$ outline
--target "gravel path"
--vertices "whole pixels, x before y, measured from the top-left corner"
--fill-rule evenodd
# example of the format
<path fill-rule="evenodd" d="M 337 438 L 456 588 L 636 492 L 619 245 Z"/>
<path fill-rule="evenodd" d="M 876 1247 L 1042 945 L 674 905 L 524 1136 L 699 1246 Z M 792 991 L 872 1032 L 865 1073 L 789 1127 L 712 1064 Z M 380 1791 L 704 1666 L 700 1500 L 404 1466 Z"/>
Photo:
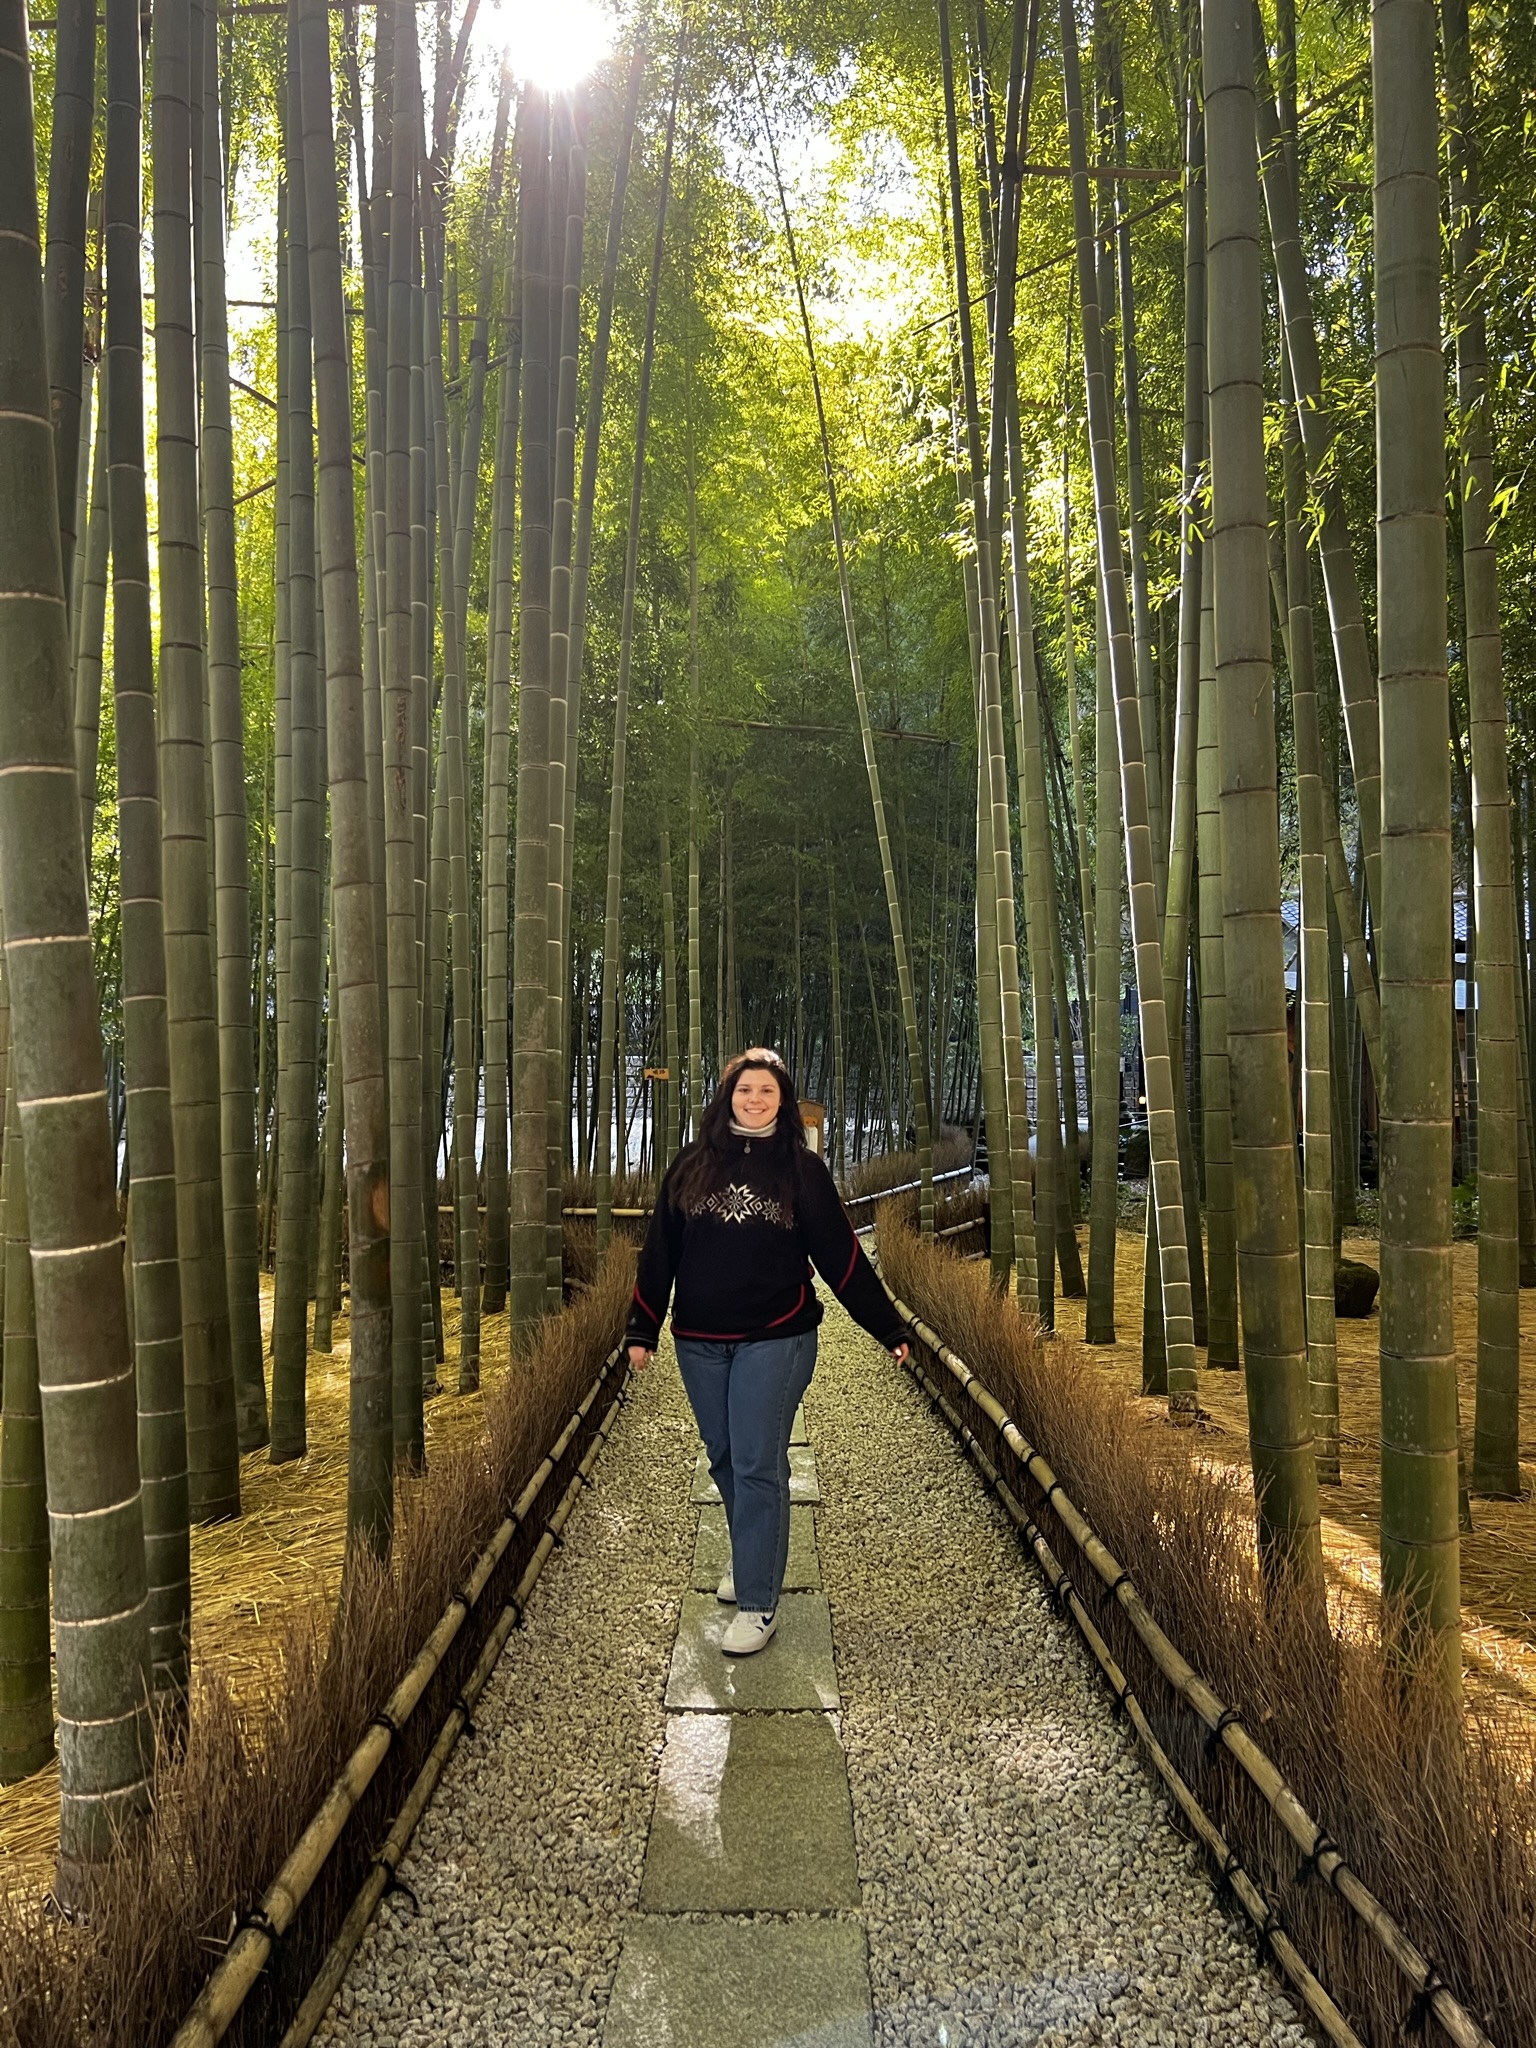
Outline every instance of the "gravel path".
<path fill-rule="evenodd" d="M 669 1353 L 640 1378 L 565 1532 L 564 1548 L 552 1559 L 476 1708 L 476 1736 L 461 1740 L 401 1869 L 421 1905 L 398 1893 L 383 1901 L 316 2041 L 370 2048 L 546 2048 L 550 2042 L 598 2042 L 628 1913 L 638 1894 L 664 1732 L 663 1689 L 692 1556 L 698 1511 L 689 1502 L 698 1436 Z"/>
<path fill-rule="evenodd" d="M 1199 1853 L 1178 1836 L 1070 1625 L 1054 1616 L 1007 1520 L 910 1379 L 833 1309 L 805 1410 L 824 1490 L 817 1525 L 822 1574 L 832 1610 L 879 2043 L 964 2048 L 1099 2042 L 1168 2048 L 1303 2048 L 1310 2036 L 1234 1921 L 1216 1908 Z"/>
<path fill-rule="evenodd" d="M 833 1307 L 806 1411 L 823 1490 L 816 1531 L 835 1639 L 878 2045 L 885 2048 L 1116 2043 L 1139 2048 L 1303 2048 L 1309 2037 L 1236 1924 L 1216 1908 L 1198 1854 L 1178 1837 L 1069 1626 L 1053 1617 L 1011 1530 L 910 1380 Z M 461 1742 L 402 1869 L 421 1906 L 399 1893 L 385 1900 L 316 2039 L 341 2048 L 530 2048 L 600 2040 L 626 1927 L 638 1901 L 666 1724 L 662 1699 L 698 1522 L 689 1498 L 697 1436 L 668 1348 L 637 1385 L 555 1558 L 477 1707 L 477 1735 Z"/>

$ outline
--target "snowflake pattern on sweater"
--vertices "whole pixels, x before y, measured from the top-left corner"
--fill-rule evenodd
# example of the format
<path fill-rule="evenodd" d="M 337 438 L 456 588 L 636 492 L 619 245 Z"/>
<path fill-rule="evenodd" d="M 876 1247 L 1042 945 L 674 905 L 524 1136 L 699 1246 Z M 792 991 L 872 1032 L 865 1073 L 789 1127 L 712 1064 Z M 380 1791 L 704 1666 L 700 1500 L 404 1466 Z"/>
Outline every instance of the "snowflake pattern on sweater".
<path fill-rule="evenodd" d="M 758 1221 L 773 1224 L 786 1229 L 793 1227 L 793 1219 L 776 1200 L 740 1183 L 733 1183 L 716 1191 L 698 1205 L 696 1214 L 709 1215 L 722 1223 L 737 1224 Z"/>

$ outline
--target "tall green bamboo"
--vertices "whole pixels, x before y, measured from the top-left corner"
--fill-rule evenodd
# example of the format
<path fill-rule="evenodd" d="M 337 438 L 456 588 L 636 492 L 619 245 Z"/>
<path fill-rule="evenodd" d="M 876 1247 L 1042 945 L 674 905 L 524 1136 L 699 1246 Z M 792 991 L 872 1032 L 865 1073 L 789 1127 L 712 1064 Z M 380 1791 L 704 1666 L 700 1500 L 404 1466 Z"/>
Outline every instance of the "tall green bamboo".
<path fill-rule="evenodd" d="M 0 358 L 0 672 L 28 685 L 0 693 L 0 896 L 13 1032 L 13 1080 L 27 1181 L 51 1556 L 61 1765 L 57 1894 L 66 1905 L 80 1902 L 92 1867 L 113 1852 L 148 1811 L 150 1661 L 133 1375 L 122 1274 L 123 1248 L 105 1089 L 75 768 L 68 608 L 62 568 L 46 358 L 30 65 L 24 11 L 12 0 L 0 13 L 0 304 L 6 308 L 7 345 Z"/>
<path fill-rule="evenodd" d="M 1294 158 L 1283 145 L 1281 117 L 1268 83 L 1266 47 L 1254 0 L 1248 0 L 1255 27 L 1252 39 L 1260 83 L 1255 108 L 1264 196 L 1276 272 L 1286 353 L 1296 390 L 1309 473 L 1320 500 L 1319 549 L 1357 799 L 1368 896 L 1374 912 L 1379 909 L 1380 782 L 1382 777 L 1376 686 L 1347 517 L 1330 455 L 1337 427 L 1325 402 L 1317 331 L 1300 231 L 1299 204 Z"/>
<path fill-rule="evenodd" d="M 1310 565 L 1303 530 L 1305 464 L 1287 377 L 1284 436 L 1285 545 L 1289 622 L 1286 644 L 1295 738 L 1300 877 L 1299 996 L 1302 1115 L 1305 1324 L 1314 1452 L 1319 1483 L 1339 1483 L 1339 1389 L 1335 1311 L 1335 1247 L 1331 1059 L 1331 967 L 1322 801 L 1322 753 L 1318 719 Z"/>
<path fill-rule="evenodd" d="M 1377 365 L 1379 695 L 1382 780 L 1380 971 L 1384 1059 L 1379 1079 L 1382 1291 L 1381 1325 L 1382 1569 L 1384 1590 L 1406 1602 L 1409 1643 L 1430 1660 L 1451 1693 L 1460 1685 L 1457 1393 L 1451 1267 L 1451 819 L 1446 624 L 1445 450 L 1434 0 L 1373 0 L 1375 326 Z"/>
<path fill-rule="evenodd" d="M 1054 1276 L 1055 1144 L 1040 1123 L 1033 1192 L 1041 1225 L 1038 1244 L 1030 1191 L 1029 1129 L 1023 1066 L 1023 1029 L 1006 749 L 1003 726 L 999 639 L 999 573 L 993 510 L 988 502 L 959 158 L 953 60 L 947 0 L 937 0 L 944 93 L 948 178 L 966 448 L 970 475 L 973 536 L 976 549 L 980 669 L 979 743 L 983 765 L 982 799 L 991 812 L 987 838 L 992 870 L 978 872 L 978 888 L 992 887 L 995 897 L 1005 1099 L 1003 1125 L 1010 1155 L 1012 1250 L 1021 1300 L 1027 1288 L 1047 1328 L 1054 1323 Z M 1001 384 L 994 378 L 992 459 L 999 510 L 1006 499 L 1006 463 Z M 1036 1027 L 1037 1101 L 1040 1084 L 1041 1040 Z M 1043 978 L 1049 1015 L 1049 975 Z M 1039 962 L 1034 962 L 1036 985 L 1040 987 Z"/>
<path fill-rule="evenodd" d="M 617 673 L 614 700 L 614 736 L 611 769 L 603 952 L 601 978 L 598 1089 L 599 1118 L 596 1175 L 596 1240 L 600 1256 L 606 1249 L 610 1235 L 614 1146 L 612 1118 L 616 1077 L 623 1078 L 617 1062 L 618 1008 L 621 997 L 620 919 L 627 761 L 629 685 L 632 665 L 644 476 L 666 226 L 675 143 L 677 112 L 687 40 L 685 27 L 680 30 L 663 149 L 645 324 L 641 348 L 634 437 L 635 449 L 629 503 Z"/>
<path fill-rule="evenodd" d="M 664 1173 L 678 1150 L 681 1100 L 681 1059 L 677 987 L 676 927 L 670 831 L 664 814 L 660 830 L 660 870 L 662 923 L 663 1059 L 668 1078 L 658 1099 L 662 1106 L 657 1115 L 656 1166 L 658 1177 Z M 798 1074 L 806 1076 L 804 1058 L 797 1043 Z"/>
<path fill-rule="evenodd" d="M 520 242 L 509 236 L 512 258 L 507 270 L 505 306 L 508 338 L 500 385 L 492 503 L 492 612 L 486 694 L 484 883 L 485 1037 L 485 1253 L 483 1306 L 488 1315 L 505 1309 L 508 1283 L 508 825 L 517 471 L 521 385 Z M 521 236 L 523 213 L 518 208 L 516 235 Z"/>
<path fill-rule="evenodd" d="M 334 1320 L 339 1308 L 344 1114 L 342 1098 L 338 968 L 334 908 L 330 922 L 325 1064 L 325 1104 L 321 1146 L 321 1192 L 317 1229 L 313 1349 L 320 1354 L 331 1354 L 334 1342 Z M 413 1320 L 412 1337 L 419 1319 L 419 1308 Z"/>
<path fill-rule="evenodd" d="M 1094 896 L 1097 952 L 1094 1001 L 1089 1274 L 1084 1339 L 1092 1345 L 1115 1342 L 1118 1149 L 1121 1099 L 1121 953 L 1123 846 L 1108 627 L 1101 576 L 1095 579 L 1095 784 L 1097 808 Z"/>
<path fill-rule="evenodd" d="M 175 1144 L 190 1500 L 194 1522 L 237 1514 L 240 1505 L 237 1430 L 223 1217 L 218 1026 L 209 936 L 202 550 L 198 464 L 197 364 L 194 334 L 191 164 L 193 91 L 191 21 L 188 0 L 171 0 L 155 14 L 153 33 L 153 106 L 155 338 L 160 626 L 158 731 L 171 1098 Z"/>
<path fill-rule="evenodd" d="M 1261 1560 L 1321 1594 L 1322 1566 L 1316 1467 L 1313 1456 L 1283 961 L 1267 543 L 1268 513 L 1264 451 L 1259 178 L 1254 123 L 1254 60 L 1249 9 L 1239 0 L 1205 0 L 1202 13 L 1208 185 L 1209 368 L 1214 600 L 1228 1054 L 1243 1344 Z"/>
<path fill-rule="evenodd" d="M 845 1169 L 845 1146 L 848 1117 L 848 1089 L 842 1013 L 841 977 L 834 861 L 829 848 L 827 861 L 828 913 L 828 963 L 830 990 L 833 1089 L 828 1118 L 828 1166 L 840 1179 Z"/>
<path fill-rule="evenodd" d="M 328 17 L 323 0 L 299 0 L 304 152 L 318 438 L 319 532 L 325 612 L 327 753 L 331 817 L 332 896 L 340 999 L 351 1303 L 348 1542 L 382 1555 L 388 1548 L 392 1518 L 391 1354 L 388 1177 L 389 1118 L 374 913 L 352 445 L 352 416 L 331 94 Z"/>
<path fill-rule="evenodd" d="M 769 149 L 810 370 L 838 572 L 841 606 L 882 870 L 900 1001 L 905 1029 L 920 1180 L 919 1216 L 922 1235 L 932 1237 L 934 1229 L 932 1122 L 928 1082 L 906 940 L 904 916 L 896 877 L 865 686 L 830 438 L 804 282 L 777 153 L 759 77 L 753 69 L 764 135 Z"/>
<path fill-rule="evenodd" d="M 384 877 L 388 995 L 390 1235 L 392 1422 L 396 1460 L 408 1468 L 420 1466 L 424 1453 L 420 1303 L 424 1277 L 422 1161 L 422 1012 L 418 954 L 414 753 L 411 484 L 412 284 L 417 235 L 414 144 L 419 120 L 415 9 L 403 0 L 394 24 L 385 350 L 383 652 Z"/>
<path fill-rule="evenodd" d="M 560 259 L 560 274 L 551 550 L 550 815 L 548 965 L 549 969 L 546 1284 L 548 1307 L 556 1310 L 562 1301 L 563 1227 L 561 1214 L 563 1165 L 569 1146 L 568 1052 L 569 1032 L 565 1011 L 569 966 L 570 907 L 567 901 L 567 784 L 579 737 L 570 704 L 579 351 L 582 323 L 582 278 L 585 237 L 589 96 L 583 86 L 565 110 L 561 126 L 566 170 L 559 216 L 550 218 L 551 244 Z"/>
<path fill-rule="evenodd" d="M 315 560 L 315 491 L 308 193 L 297 88 L 288 92 L 284 109 L 285 157 L 290 207 L 287 238 L 290 681 L 290 847 L 286 1046 L 280 1039 L 278 1220 L 273 1320 L 272 1461 L 285 1462 L 305 1454 L 308 1305 L 317 1193 L 319 1020 L 324 969 L 320 941 L 324 807 L 320 760 L 320 682 L 317 670 Z M 289 77 L 297 79 L 297 16 L 289 12 Z"/>
<path fill-rule="evenodd" d="M 43 1767 L 54 1755 L 49 1578 L 49 1533 L 30 1243 L 20 1127 L 13 1101 L 9 1111 L 0 1188 L 3 1198 L 6 1270 L 0 1436 L 0 1786 L 15 1783 Z"/>
<path fill-rule="evenodd" d="M 478 1051 L 474 996 L 475 978 L 468 867 L 468 824 L 467 695 L 455 568 L 448 425 L 441 350 L 440 290 L 429 252 L 427 308 L 427 378 L 432 417 L 441 608 L 442 716 L 439 762 L 447 802 L 451 1020 L 453 1059 L 453 1142 L 451 1163 L 456 1245 L 455 1276 L 460 1303 L 459 1392 L 475 1391 L 480 1377 L 480 1274 L 477 1173 L 475 1136 L 478 1107 Z"/>
<path fill-rule="evenodd" d="M 82 422 L 82 367 L 86 303 L 87 223 L 96 100 L 97 8 L 94 0 L 63 0 L 56 10 L 54 45 L 54 85 L 50 142 L 44 282 L 48 377 L 66 597 L 70 596 L 77 542 L 77 474 L 82 448 L 89 448 L 89 413 Z"/>
<path fill-rule="evenodd" d="M 1130 613 L 1121 538 L 1113 420 L 1104 358 L 1075 15 L 1071 0 L 1061 0 L 1060 17 L 1087 393 L 1101 579 L 1107 620 L 1133 944 L 1135 954 L 1168 1364 L 1169 1410 L 1176 1420 L 1193 1421 L 1197 1402 L 1188 1252 L 1161 955 L 1161 939 Z"/>
<path fill-rule="evenodd" d="M 1450 176 L 1460 450 L 1460 483 L 1475 865 L 1475 1000 L 1468 1004 L 1469 1039 L 1475 1021 L 1477 1050 L 1478 1366 L 1472 1481 L 1476 1493 L 1512 1498 L 1520 1493 L 1518 1408 L 1520 1379 L 1516 1018 L 1510 800 L 1497 549 L 1491 530 L 1494 474 L 1480 170 L 1466 0 L 1441 0 L 1450 128 Z"/>
<path fill-rule="evenodd" d="M 683 1139 L 698 1135 L 704 1107 L 701 878 L 701 697 L 697 486 L 692 398 L 692 345 L 691 328 L 685 344 L 686 474 L 688 500 L 688 565 L 689 765 L 687 865 L 687 1083 L 683 1106 Z M 829 935 L 835 961 L 835 926 Z"/>
<path fill-rule="evenodd" d="M 520 690 L 514 915 L 510 1209 L 511 1322 L 514 1345 L 526 1338 L 544 1311 L 547 1295 L 548 957 L 547 953 L 551 518 L 554 395 L 550 359 L 553 295 L 548 215 L 551 128 L 549 101 L 540 88 L 530 86 L 519 121 L 522 144 L 520 203 L 523 210 L 523 435 L 520 564 Z"/>
<path fill-rule="evenodd" d="M 220 1080 L 220 1159 L 231 1349 L 240 1449 L 246 1452 L 266 1445 L 269 1435 L 260 1320 L 252 1021 L 250 996 L 249 835 L 247 811 L 224 250 L 224 154 L 217 36 L 204 34 L 202 181 L 198 214 L 202 417 L 202 505 L 207 567 L 207 699 L 213 787 L 217 1019 Z"/>
<path fill-rule="evenodd" d="M 1236 1370 L 1240 1364 L 1237 1251 L 1227 1019 L 1219 729 L 1220 719 L 1215 660 L 1214 579 L 1210 546 L 1203 549 L 1199 668 L 1197 764 L 1201 1098 L 1207 1202 L 1208 1308 L 1207 1366 Z"/>
<path fill-rule="evenodd" d="M 622 227 L 638 105 L 648 54 L 642 21 L 631 55 L 612 189 L 603 268 L 587 388 L 582 443 L 582 462 L 573 543 L 565 712 L 569 745 L 565 774 L 562 906 L 567 926 L 573 899 L 576 793 L 580 751 L 574 740 L 579 736 L 587 609 L 598 471 Z M 564 949 L 569 957 L 569 934 L 567 929 Z"/>
<path fill-rule="evenodd" d="M 77 767 L 82 815 L 82 844 L 89 850 L 93 841 L 98 789 L 100 720 L 103 680 L 103 658 L 110 545 L 107 423 L 103 380 L 91 468 L 91 484 L 85 544 L 80 558 L 80 580 L 73 595 L 76 606 L 76 629 L 74 639 L 74 713 Z"/>
<path fill-rule="evenodd" d="M 115 706 L 133 1326 L 152 1660 L 157 1690 L 175 1699 L 186 1694 L 190 1624 L 189 1493 L 176 1172 L 167 1009 L 167 969 L 162 900 L 162 852 L 144 442 L 141 247 L 142 79 L 138 13 L 131 4 L 111 7 L 106 22 L 107 81 L 105 219 L 106 316 L 105 423 L 109 440 Z"/>

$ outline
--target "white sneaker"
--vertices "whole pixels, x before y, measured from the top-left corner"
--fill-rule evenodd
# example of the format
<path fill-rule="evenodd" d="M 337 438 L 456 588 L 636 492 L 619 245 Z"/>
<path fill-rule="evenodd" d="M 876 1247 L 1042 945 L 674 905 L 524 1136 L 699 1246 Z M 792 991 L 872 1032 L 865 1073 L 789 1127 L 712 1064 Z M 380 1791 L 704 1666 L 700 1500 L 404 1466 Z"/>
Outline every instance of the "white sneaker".
<path fill-rule="evenodd" d="M 740 1609 L 726 1628 L 720 1646 L 726 1654 L 736 1656 L 753 1654 L 765 1645 L 776 1629 L 776 1611 L 766 1612 Z"/>
<path fill-rule="evenodd" d="M 736 1600 L 735 1582 L 732 1568 L 728 1568 L 719 1582 L 717 1589 L 717 1600 L 723 1603 L 734 1605 Z"/>

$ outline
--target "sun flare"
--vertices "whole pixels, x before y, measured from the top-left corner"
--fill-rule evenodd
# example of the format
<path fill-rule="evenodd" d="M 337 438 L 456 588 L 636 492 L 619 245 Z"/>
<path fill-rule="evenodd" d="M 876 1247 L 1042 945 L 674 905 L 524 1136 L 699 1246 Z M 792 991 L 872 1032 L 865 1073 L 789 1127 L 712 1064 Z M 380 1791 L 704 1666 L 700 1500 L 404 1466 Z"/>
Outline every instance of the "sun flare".
<path fill-rule="evenodd" d="M 610 14 L 593 0 L 502 0 L 497 10 L 507 35 L 508 62 L 515 75 L 552 90 L 569 88 L 588 75 L 607 53 L 613 42 L 614 22 Z"/>

